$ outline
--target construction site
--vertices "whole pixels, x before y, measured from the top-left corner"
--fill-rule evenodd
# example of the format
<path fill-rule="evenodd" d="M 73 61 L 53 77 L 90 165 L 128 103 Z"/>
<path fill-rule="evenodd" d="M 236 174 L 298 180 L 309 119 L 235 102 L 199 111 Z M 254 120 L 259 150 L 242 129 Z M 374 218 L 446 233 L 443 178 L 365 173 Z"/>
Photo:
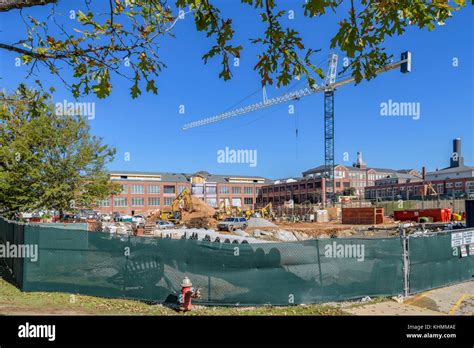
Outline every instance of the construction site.
<path fill-rule="evenodd" d="M 63 0 L 0 0 L 0 78 L 0 333 L 0 346 L 111 344 L 140 345 L 142 341 L 214 345 L 283 344 L 374 345 L 415 343 L 428 346 L 471 344 L 474 312 L 474 250 L 473 43 L 473 0 L 380 1 L 164 0 L 67 1 Z M 288 330 L 303 320 L 318 333 Z"/>
<path fill-rule="evenodd" d="M 243 210 L 239 207 L 226 207 L 224 203 L 217 209 L 208 205 L 200 199 L 190 195 L 189 191 L 185 190 L 173 201 L 171 206 L 167 209 L 153 211 L 135 221 L 110 221 L 88 220 L 88 227 L 90 231 L 176 239 L 192 239 L 225 243 L 238 243 L 283 242 L 300 241 L 319 238 L 376 237 L 394 236 L 399 234 L 399 226 L 410 227 L 414 230 L 421 226 L 437 230 L 465 227 L 465 213 L 456 214 L 449 208 L 396 210 L 392 216 L 384 215 L 384 208 L 372 207 L 369 201 L 364 203 L 365 207 L 359 207 L 363 203 L 321 209 L 317 206 L 304 206 L 288 209 L 280 207 L 274 211 L 271 203 L 259 209 Z M 221 227 L 222 222 L 228 225 Z"/>
<path fill-rule="evenodd" d="M 295 304 L 350 299 L 381 295 L 408 295 L 437 286 L 467 280 L 470 267 L 462 268 L 474 258 L 474 242 L 471 230 L 474 226 L 474 206 L 469 198 L 474 192 L 474 168 L 464 164 L 459 137 L 453 140 L 453 152 L 449 167 L 431 172 L 413 169 L 389 169 L 369 167 L 364 163 L 360 150 L 352 167 L 334 163 L 334 108 L 335 90 L 355 82 L 353 77 L 336 81 L 338 56 L 331 53 L 324 83 L 270 98 L 264 93 L 263 101 L 183 125 L 185 131 L 318 93 L 324 93 L 324 165 L 306 170 L 302 177 L 273 180 L 257 176 L 211 174 L 203 170 L 192 174 L 181 173 L 114 171 L 109 173 L 109 180 L 121 186 L 121 192 L 99 201 L 94 209 L 77 209 L 62 215 L 55 212 L 27 212 L 18 217 L 19 222 L 4 221 L 4 240 L 19 238 L 38 242 L 45 255 L 40 266 L 26 260 L 18 266 L 18 285 L 25 290 L 72 290 L 81 293 L 111 297 L 117 296 L 162 302 L 178 292 L 180 281 L 183 289 L 190 289 L 193 281 L 206 293 L 204 304 L 285 304 L 289 292 Z M 434 249 L 439 250 L 446 262 L 445 267 L 456 267 L 456 272 L 428 279 L 424 277 L 425 271 L 437 265 L 429 256 Z M 411 72 L 411 52 L 402 52 L 399 61 L 385 65 L 377 74 L 399 69 L 403 74 Z M 288 284 L 273 293 L 262 294 L 259 290 L 264 285 L 261 280 L 275 284 Z M 123 255 L 122 248 L 138 249 L 137 253 Z M 63 255 L 61 265 L 54 260 L 54 255 Z"/>

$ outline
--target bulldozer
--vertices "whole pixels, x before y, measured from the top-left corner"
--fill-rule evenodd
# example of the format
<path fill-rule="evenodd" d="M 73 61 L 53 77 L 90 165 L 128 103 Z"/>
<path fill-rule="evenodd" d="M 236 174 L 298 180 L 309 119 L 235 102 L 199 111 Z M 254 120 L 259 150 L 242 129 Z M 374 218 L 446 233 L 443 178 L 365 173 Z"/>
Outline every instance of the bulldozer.
<path fill-rule="evenodd" d="M 171 205 L 171 211 L 162 211 L 159 216 L 160 219 L 172 222 L 176 224 L 180 223 L 182 216 L 182 209 L 189 212 L 193 212 L 193 206 L 190 192 L 188 188 L 185 188 L 173 201 Z"/>

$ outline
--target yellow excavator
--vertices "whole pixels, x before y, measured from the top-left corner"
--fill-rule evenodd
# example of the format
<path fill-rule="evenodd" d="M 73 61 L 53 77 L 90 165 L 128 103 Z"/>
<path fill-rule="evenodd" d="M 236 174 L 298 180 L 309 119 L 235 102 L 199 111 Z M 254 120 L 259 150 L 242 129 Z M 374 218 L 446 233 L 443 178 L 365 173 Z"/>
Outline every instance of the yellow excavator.
<path fill-rule="evenodd" d="M 438 194 L 437 191 L 436 191 L 431 182 L 429 183 L 428 183 L 427 187 L 431 193 L 428 193 L 435 196 L 439 195 Z"/>
<path fill-rule="evenodd" d="M 193 206 L 190 191 L 186 187 L 173 201 L 171 205 L 171 211 L 162 211 L 160 214 L 160 219 L 163 220 L 170 221 L 174 223 L 180 223 L 182 216 L 182 209 L 189 212 L 193 212 Z"/>
<path fill-rule="evenodd" d="M 238 216 L 242 216 L 243 212 L 241 208 L 237 206 L 227 206 L 224 200 L 220 201 L 219 206 L 214 216 L 217 220 L 223 220 L 227 217 Z"/>
<path fill-rule="evenodd" d="M 261 208 L 253 210 L 247 210 L 245 213 L 245 217 L 247 220 L 251 218 L 254 214 L 258 213 L 260 214 L 262 218 L 269 218 L 273 215 L 273 211 L 272 204 L 271 202 L 265 206 Z"/>

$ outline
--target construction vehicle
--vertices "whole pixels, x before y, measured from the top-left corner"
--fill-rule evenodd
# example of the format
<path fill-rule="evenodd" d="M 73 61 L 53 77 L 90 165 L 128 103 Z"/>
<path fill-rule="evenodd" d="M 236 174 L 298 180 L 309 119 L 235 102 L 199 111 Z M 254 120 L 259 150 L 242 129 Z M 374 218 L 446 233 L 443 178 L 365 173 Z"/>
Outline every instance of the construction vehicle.
<path fill-rule="evenodd" d="M 219 204 L 219 206 L 214 216 L 217 220 L 223 220 L 228 217 L 237 216 L 241 216 L 244 214 L 243 213 L 242 209 L 238 206 L 234 206 L 230 205 L 228 207 L 223 199 Z"/>
<path fill-rule="evenodd" d="M 429 183 L 428 183 L 427 187 L 431 192 L 432 195 L 437 196 L 438 194 L 436 190 L 434 188 L 431 182 Z"/>
<path fill-rule="evenodd" d="M 270 202 L 264 207 L 257 209 L 253 210 L 247 210 L 245 213 L 245 217 L 247 220 L 249 219 L 256 214 L 260 214 L 262 218 L 270 218 L 273 214 L 272 203 Z"/>
<path fill-rule="evenodd" d="M 214 218 L 218 220 L 223 220 L 226 216 L 227 214 L 225 201 L 223 200 L 219 202 L 219 206 L 215 213 Z"/>
<path fill-rule="evenodd" d="M 182 209 L 189 212 L 193 211 L 193 207 L 192 202 L 190 191 L 186 187 L 173 201 L 171 205 L 171 211 L 162 211 L 159 216 L 160 220 L 170 221 L 176 224 L 180 222 L 182 217 Z"/>

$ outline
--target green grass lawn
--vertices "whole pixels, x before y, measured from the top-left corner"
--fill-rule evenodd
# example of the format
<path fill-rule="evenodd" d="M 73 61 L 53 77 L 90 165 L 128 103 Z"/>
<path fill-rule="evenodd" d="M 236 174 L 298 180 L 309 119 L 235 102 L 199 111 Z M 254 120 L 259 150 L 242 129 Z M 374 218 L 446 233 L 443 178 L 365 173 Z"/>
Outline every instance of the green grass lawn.
<path fill-rule="evenodd" d="M 176 312 L 175 310 L 159 304 L 150 304 L 139 301 L 119 299 L 109 299 L 97 297 L 55 292 L 23 292 L 4 279 L 0 279 L 0 315 L 281 315 L 348 315 L 343 310 L 335 306 L 323 305 L 313 305 L 282 307 L 265 306 L 259 307 L 230 307 L 196 306 L 192 311 L 185 314 Z"/>

